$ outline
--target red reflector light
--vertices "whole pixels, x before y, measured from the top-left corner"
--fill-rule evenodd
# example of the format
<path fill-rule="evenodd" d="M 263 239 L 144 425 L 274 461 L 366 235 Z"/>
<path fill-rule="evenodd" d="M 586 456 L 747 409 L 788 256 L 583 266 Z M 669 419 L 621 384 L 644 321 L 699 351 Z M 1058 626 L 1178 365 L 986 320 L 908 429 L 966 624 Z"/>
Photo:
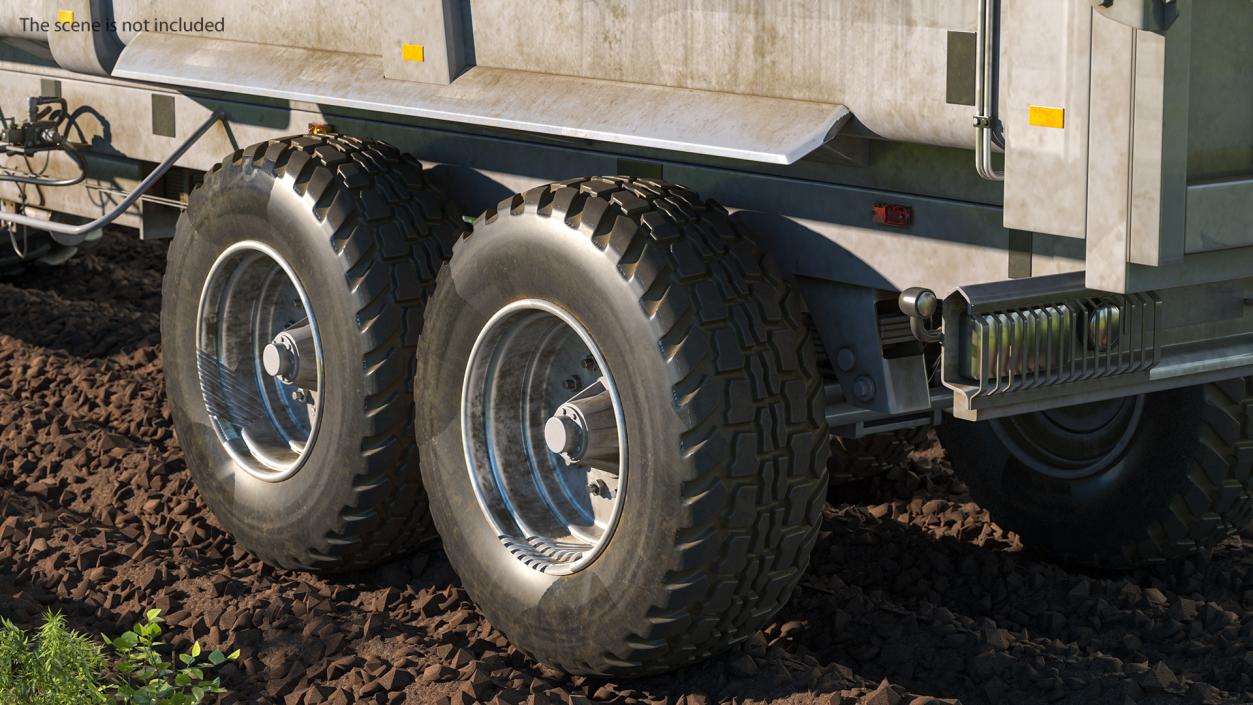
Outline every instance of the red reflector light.
<path fill-rule="evenodd" d="M 877 224 L 899 227 L 907 227 L 913 224 L 913 211 L 911 207 L 897 204 L 886 204 L 878 203 L 873 205 L 873 222 Z"/>

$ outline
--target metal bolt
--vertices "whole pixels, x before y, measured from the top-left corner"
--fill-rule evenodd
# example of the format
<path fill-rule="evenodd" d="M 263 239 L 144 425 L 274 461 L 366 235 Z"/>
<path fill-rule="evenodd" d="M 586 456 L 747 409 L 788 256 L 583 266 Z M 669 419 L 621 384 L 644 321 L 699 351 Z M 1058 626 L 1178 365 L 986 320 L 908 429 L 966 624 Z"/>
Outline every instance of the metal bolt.
<path fill-rule="evenodd" d="M 587 370 L 591 371 L 596 369 L 596 363 L 594 357 L 589 355 L 583 359 L 582 364 L 583 368 Z"/>
<path fill-rule="evenodd" d="M 856 356 L 852 349 L 846 347 L 839 350 L 836 357 L 836 363 L 839 370 L 846 372 L 850 371 L 855 367 L 856 361 Z"/>
<path fill-rule="evenodd" d="M 874 398 L 877 389 L 874 380 L 866 375 L 861 375 L 855 381 L 853 387 L 853 393 L 856 399 L 863 402 L 870 401 Z"/>
<path fill-rule="evenodd" d="M 589 494 L 607 499 L 611 497 L 611 491 L 607 484 L 604 480 L 596 480 L 589 484 L 588 487 Z"/>
<path fill-rule="evenodd" d="M 579 381 L 577 377 L 572 377 L 566 379 L 563 383 L 563 388 L 567 390 L 576 390 L 579 386 Z"/>
<path fill-rule="evenodd" d="M 292 392 L 292 399 L 297 402 L 301 402 L 302 403 L 307 401 L 307 394 L 305 390 L 300 387 Z"/>

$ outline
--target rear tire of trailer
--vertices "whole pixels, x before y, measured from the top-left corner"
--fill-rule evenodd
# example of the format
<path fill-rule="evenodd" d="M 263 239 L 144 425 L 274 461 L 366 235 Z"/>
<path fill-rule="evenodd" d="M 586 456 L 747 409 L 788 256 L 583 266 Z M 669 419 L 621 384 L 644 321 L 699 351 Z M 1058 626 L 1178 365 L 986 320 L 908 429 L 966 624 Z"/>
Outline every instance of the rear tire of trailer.
<path fill-rule="evenodd" d="M 166 385 L 179 441 L 200 494 L 221 523 L 240 544 L 274 566 L 341 571 L 371 565 L 433 538 L 413 435 L 413 354 L 436 273 L 465 227 L 456 209 L 427 181 L 420 164 L 384 143 L 326 134 L 274 140 L 237 152 L 207 174 L 178 224 L 163 283 L 162 332 Z"/>
<path fill-rule="evenodd" d="M 957 474 L 967 483 L 973 496 L 1001 526 L 1019 533 L 1025 545 L 1055 559 L 1100 567 L 1127 568 L 1181 558 L 1218 543 L 1253 520 L 1253 377 L 977 423 L 951 420 L 937 431 Z"/>
<path fill-rule="evenodd" d="M 580 180 L 533 189 L 484 214 L 441 273 L 427 315 L 415 385 L 429 392 L 419 403 L 417 431 L 434 520 L 452 565 L 486 616 L 523 651 L 573 674 L 639 675 L 670 670 L 707 657 L 749 637 L 785 602 L 806 568 L 825 502 L 827 439 L 815 352 L 801 314 L 799 294 L 721 208 L 682 188 L 656 181 L 615 177 Z M 567 434 L 551 414 L 588 397 L 586 389 L 598 394 L 600 415 Z M 596 462 L 555 454 L 550 425 L 558 429 L 558 448 L 601 448 Z"/>

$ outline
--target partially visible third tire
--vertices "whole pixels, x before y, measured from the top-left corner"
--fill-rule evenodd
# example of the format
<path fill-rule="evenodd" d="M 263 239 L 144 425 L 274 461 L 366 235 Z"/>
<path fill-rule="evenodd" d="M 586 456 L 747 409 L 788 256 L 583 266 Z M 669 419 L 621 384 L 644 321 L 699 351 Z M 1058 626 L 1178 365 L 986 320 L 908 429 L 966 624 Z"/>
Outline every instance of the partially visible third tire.
<path fill-rule="evenodd" d="M 1124 568 L 1181 558 L 1213 545 L 1253 522 L 1253 377 L 974 423 L 951 420 L 937 431 L 955 470 L 997 523 L 1020 534 L 1026 546 L 1057 559 L 1101 567 Z"/>

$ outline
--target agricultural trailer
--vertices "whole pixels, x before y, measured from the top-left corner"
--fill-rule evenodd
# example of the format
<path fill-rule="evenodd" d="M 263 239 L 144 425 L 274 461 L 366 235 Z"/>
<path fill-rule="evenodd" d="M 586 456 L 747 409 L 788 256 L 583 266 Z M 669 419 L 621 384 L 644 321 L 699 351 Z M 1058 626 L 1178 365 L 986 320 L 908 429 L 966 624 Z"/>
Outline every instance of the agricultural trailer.
<path fill-rule="evenodd" d="M 682 667 L 747 638 L 784 604 L 806 568 L 832 480 L 850 481 L 897 466 L 933 427 L 975 499 L 1033 550 L 1069 561 L 1118 568 L 1174 559 L 1219 543 L 1253 514 L 1253 4 L 1245 0 L 305 0 L 8 0 L 0 14 L 0 97 L 5 155 L 0 213 L 11 247 L 2 269 L 57 265 L 99 241 L 106 225 L 169 239 L 161 321 L 167 393 L 188 466 L 209 508 L 242 545 L 273 565 L 340 572 L 377 563 L 437 536 L 481 611 L 522 650 L 571 672 L 638 675 Z"/>

